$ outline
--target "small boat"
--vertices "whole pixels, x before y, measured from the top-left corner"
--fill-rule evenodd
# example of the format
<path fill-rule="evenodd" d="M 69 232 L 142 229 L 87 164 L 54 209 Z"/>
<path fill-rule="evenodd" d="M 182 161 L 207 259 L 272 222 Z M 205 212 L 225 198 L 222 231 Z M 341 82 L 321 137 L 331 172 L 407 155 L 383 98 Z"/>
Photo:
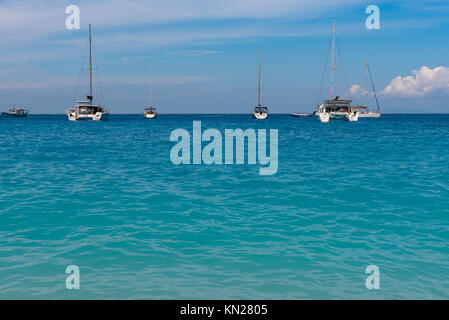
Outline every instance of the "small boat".
<path fill-rule="evenodd" d="M 311 117 L 316 113 L 314 112 L 312 113 L 292 113 L 291 116 L 294 117 Z"/>
<path fill-rule="evenodd" d="M 156 110 L 157 109 L 152 106 L 152 61 L 150 61 L 150 103 L 149 107 L 144 109 L 144 117 L 148 119 L 152 119 L 156 118 L 157 114 Z"/>
<path fill-rule="evenodd" d="M 358 110 L 351 107 L 352 100 L 339 99 L 339 96 L 335 96 L 335 29 L 335 18 L 333 18 L 332 31 L 332 53 L 331 74 L 330 97 L 333 99 L 326 100 L 320 105 L 318 107 L 315 113 L 316 116 L 319 121 L 325 123 L 329 122 L 330 119 L 341 119 L 346 120 L 351 122 L 358 121 Z"/>
<path fill-rule="evenodd" d="M 264 106 L 259 105 L 255 107 L 253 114 L 253 118 L 255 119 L 262 120 L 267 118 L 268 116 L 268 108 Z"/>
<path fill-rule="evenodd" d="M 267 118 L 268 116 L 268 107 L 261 104 L 261 50 L 259 47 L 259 67 L 258 96 L 258 104 L 254 109 L 253 114 L 252 114 L 254 119 L 262 120 Z"/>
<path fill-rule="evenodd" d="M 65 113 L 70 121 L 79 121 L 92 120 L 96 121 L 107 120 L 109 119 L 110 111 L 97 104 L 92 103 L 94 99 L 93 92 L 93 78 L 92 47 L 91 26 L 89 23 L 89 60 L 90 66 L 89 71 L 90 90 L 89 95 L 86 96 L 87 100 L 83 101 L 79 101 Z"/>
<path fill-rule="evenodd" d="M 23 108 L 13 107 L 14 108 L 9 108 L 7 112 L 1 112 L 1 116 L 4 117 L 21 117 L 19 118 L 27 117 L 29 116 L 29 112 L 27 109 Z"/>

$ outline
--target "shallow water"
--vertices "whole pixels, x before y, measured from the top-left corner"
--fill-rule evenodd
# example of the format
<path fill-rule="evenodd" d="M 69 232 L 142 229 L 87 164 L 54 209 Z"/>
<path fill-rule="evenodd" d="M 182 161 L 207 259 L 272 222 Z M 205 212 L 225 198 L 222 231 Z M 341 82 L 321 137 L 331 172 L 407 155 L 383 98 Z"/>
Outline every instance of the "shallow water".
<path fill-rule="evenodd" d="M 161 115 L 156 121 L 143 119 L 141 115 L 116 115 L 108 122 L 72 123 L 63 116 L 34 116 L 27 119 L 0 119 L 0 298 L 47 299 L 59 298 L 232 299 L 236 298 L 263 299 L 388 299 L 449 298 L 449 115 L 386 115 L 379 119 L 362 119 L 355 123 L 340 121 L 322 124 L 311 118 L 293 118 L 288 115 L 272 115 L 267 121 L 255 121 L 246 115 Z M 275 176 L 259 176 L 259 165 L 173 165 L 170 160 L 170 132 L 178 127 L 191 131 L 193 120 L 201 120 L 203 129 L 270 128 L 279 130 L 279 169 Z M 65 289 L 65 268 L 73 263 L 81 269 L 81 290 Z M 365 268 L 373 263 L 380 268 L 380 290 L 367 290 Z"/>

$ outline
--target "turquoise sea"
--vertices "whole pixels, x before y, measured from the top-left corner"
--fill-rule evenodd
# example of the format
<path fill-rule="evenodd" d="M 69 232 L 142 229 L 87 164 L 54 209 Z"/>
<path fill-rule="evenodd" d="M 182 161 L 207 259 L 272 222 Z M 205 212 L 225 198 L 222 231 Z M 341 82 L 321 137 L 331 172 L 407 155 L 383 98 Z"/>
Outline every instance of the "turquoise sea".
<path fill-rule="evenodd" d="M 72 123 L 63 116 L 34 115 L 27 119 L 0 119 L 0 299 L 131 299 L 430 299 L 449 299 L 449 115 L 385 115 L 380 119 L 361 119 L 356 124 L 340 121 L 323 124 L 312 118 L 293 118 L 288 115 L 273 115 L 266 121 L 254 121 L 247 115 L 161 115 L 156 121 L 143 119 L 142 115 L 116 115 L 108 122 Z M 275 176 L 259 176 L 259 165 L 173 165 L 170 160 L 170 133 L 179 127 L 191 131 L 193 120 L 201 121 L 203 129 L 270 128 L 279 130 L 279 169 Z M 67 265 L 78 265 L 81 275 L 80 290 L 68 290 L 65 286 Z M 380 268 L 380 290 L 367 290 L 365 268 L 372 263 Z"/>

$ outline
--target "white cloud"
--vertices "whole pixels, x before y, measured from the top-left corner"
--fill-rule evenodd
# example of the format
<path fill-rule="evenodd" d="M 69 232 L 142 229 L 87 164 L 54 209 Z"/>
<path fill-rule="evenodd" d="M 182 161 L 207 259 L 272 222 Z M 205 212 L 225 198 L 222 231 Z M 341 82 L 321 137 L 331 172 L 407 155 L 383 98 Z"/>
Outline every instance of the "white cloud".
<path fill-rule="evenodd" d="M 443 93 L 445 94 L 449 94 L 449 68 L 441 66 L 431 69 L 426 66 L 422 66 L 420 70 L 413 70 L 411 75 L 403 77 L 398 76 L 392 80 L 388 86 L 381 92 L 389 96 L 404 97 L 424 97 Z"/>
<path fill-rule="evenodd" d="M 361 85 L 355 84 L 351 86 L 348 91 L 348 94 L 353 97 L 360 97 L 367 94 L 366 93 L 367 91 L 360 86 Z"/>

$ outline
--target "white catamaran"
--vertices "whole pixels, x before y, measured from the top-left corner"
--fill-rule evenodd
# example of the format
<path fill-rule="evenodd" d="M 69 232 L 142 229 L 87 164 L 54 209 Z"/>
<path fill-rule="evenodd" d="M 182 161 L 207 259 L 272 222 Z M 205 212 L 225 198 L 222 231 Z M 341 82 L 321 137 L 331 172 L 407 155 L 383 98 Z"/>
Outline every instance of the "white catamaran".
<path fill-rule="evenodd" d="M 319 105 L 315 113 L 316 116 L 319 121 L 326 123 L 331 119 L 342 119 L 353 122 L 354 121 L 358 121 L 358 114 L 357 110 L 352 108 L 351 105 L 352 100 L 341 100 L 339 96 L 335 96 L 335 18 L 333 18 L 332 33 L 332 55 L 331 78 L 331 82 L 330 95 L 331 99 L 325 100 L 323 104 Z"/>
<path fill-rule="evenodd" d="M 267 118 L 268 116 L 268 107 L 266 106 L 262 106 L 261 103 L 261 48 L 259 48 L 259 68 L 258 87 L 258 105 L 254 108 L 253 117 L 255 119 L 262 120 Z"/>
<path fill-rule="evenodd" d="M 98 102 L 94 104 L 93 87 L 93 76 L 92 47 L 91 26 L 89 23 L 89 74 L 90 88 L 89 95 L 86 96 L 87 100 L 85 101 L 79 101 L 72 107 L 66 112 L 69 120 L 72 121 L 95 120 L 93 121 L 107 120 L 110 114 L 108 110 L 100 106 Z M 98 99 L 94 100 L 98 101 Z"/>
<path fill-rule="evenodd" d="M 149 107 L 144 109 L 144 117 L 148 119 L 152 119 L 156 118 L 157 114 L 156 107 L 155 109 L 152 105 L 152 61 L 150 61 L 150 102 Z"/>

